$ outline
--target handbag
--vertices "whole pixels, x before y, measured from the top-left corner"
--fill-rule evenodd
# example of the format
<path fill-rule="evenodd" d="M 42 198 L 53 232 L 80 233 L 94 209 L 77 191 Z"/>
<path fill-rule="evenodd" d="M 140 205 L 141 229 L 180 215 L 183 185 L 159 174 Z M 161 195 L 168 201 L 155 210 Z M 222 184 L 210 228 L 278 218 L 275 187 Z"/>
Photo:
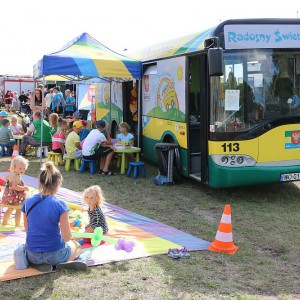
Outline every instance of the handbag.
<path fill-rule="evenodd" d="M 26 244 L 20 244 L 14 251 L 14 255 L 15 269 L 18 270 L 22 270 L 28 268 L 29 262 L 27 258 L 27 255 Z M 27 218 L 29 214 L 32 209 L 39 203 L 44 199 L 46 198 L 45 196 L 41 196 L 41 199 L 40 199 L 36 202 L 27 210 L 25 202 L 25 208 L 26 216 Z"/>

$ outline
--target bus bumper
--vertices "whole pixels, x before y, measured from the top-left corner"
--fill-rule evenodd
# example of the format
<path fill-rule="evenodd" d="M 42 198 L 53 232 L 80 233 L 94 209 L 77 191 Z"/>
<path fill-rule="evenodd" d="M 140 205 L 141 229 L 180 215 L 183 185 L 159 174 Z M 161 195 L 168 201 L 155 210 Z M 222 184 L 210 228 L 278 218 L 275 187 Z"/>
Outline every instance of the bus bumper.
<path fill-rule="evenodd" d="M 216 188 L 221 188 L 243 186 L 259 184 L 263 184 L 281 182 L 281 174 L 290 173 L 300 173 L 300 165 L 294 166 L 270 167 L 246 167 L 234 168 L 219 166 L 209 156 L 209 186 Z"/>

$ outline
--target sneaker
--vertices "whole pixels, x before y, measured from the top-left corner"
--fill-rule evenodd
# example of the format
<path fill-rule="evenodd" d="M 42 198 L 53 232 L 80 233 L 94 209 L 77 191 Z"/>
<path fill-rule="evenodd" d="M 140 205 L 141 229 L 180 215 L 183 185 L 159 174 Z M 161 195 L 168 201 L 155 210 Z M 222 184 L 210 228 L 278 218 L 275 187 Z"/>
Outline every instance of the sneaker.
<path fill-rule="evenodd" d="M 182 256 L 181 255 L 178 249 L 174 248 L 176 249 L 169 249 L 168 252 L 168 256 L 174 259 L 178 259 Z"/>
<path fill-rule="evenodd" d="M 185 247 L 181 249 L 180 248 L 179 252 L 181 256 L 181 258 L 190 258 L 190 255 L 187 251 L 186 247 Z"/>
<path fill-rule="evenodd" d="M 52 265 L 48 264 L 36 264 L 30 263 L 30 265 L 28 266 L 32 267 L 37 270 L 41 272 L 51 272 L 53 269 Z"/>
<path fill-rule="evenodd" d="M 74 270 L 83 271 L 87 269 L 87 265 L 84 262 L 80 261 L 70 261 L 68 262 L 61 263 L 57 265 L 56 266 L 56 270 L 60 271 L 63 270 Z"/>

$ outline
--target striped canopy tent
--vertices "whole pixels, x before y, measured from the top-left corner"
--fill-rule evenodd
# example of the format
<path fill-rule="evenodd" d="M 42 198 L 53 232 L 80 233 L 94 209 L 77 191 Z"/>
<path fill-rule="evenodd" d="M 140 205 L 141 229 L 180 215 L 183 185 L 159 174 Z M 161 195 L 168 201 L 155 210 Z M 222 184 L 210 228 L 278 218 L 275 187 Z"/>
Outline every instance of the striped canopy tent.
<path fill-rule="evenodd" d="M 42 59 L 33 67 L 33 78 L 38 79 L 43 78 L 43 86 L 45 86 L 46 79 L 51 75 L 57 75 L 69 80 L 84 80 L 95 77 L 116 78 L 129 79 L 133 78 L 137 79 L 141 79 L 141 62 L 121 55 L 111 50 L 85 32 L 71 41 L 60 50 L 52 54 L 44 55 Z M 42 113 L 45 106 L 44 99 L 43 97 L 42 108 Z M 40 130 L 43 131 L 43 125 Z M 41 139 L 41 148 L 42 146 L 42 137 Z M 42 163 L 42 157 L 39 162 Z"/>
<path fill-rule="evenodd" d="M 46 55 L 34 66 L 33 74 L 35 78 L 40 78 L 49 75 L 62 75 L 75 78 L 90 77 L 104 77 L 127 78 L 141 78 L 141 62 L 121 55 L 111 50 L 96 40 L 87 33 L 83 33 L 78 37 L 71 41 L 60 50 L 54 53 Z"/>

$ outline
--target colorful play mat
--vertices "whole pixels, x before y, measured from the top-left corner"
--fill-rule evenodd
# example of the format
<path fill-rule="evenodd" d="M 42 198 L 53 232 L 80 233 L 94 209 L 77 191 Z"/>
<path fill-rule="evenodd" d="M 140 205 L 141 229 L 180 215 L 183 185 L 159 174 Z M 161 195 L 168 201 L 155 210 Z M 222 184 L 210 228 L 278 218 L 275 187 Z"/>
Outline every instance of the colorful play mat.
<path fill-rule="evenodd" d="M 109 225 L 109 232 L 107 236 L 118 239 L 136 242 L 132 252 L 116 251 L 113 244 L 103 243 L 99 247 L 94 247 L 89 243 L 83 243 L 83 252 L 80 258 L 85 261 L 88 266 L 99 265 L 106 263 L 144 257 L 161 254 L 166 254 L 169 248 L 179 248 L 186 247 L 189 251 L 206 250 L 210 243 L 183 232 L 164 224 L 121 208 L 111 204 L 105 203 L 103 208 Z M 37 275 L 42 273 L 32 268 L 24 270 L 15 270 L 13 258 L 13 253 L 18 244 L 25 243 L 25 238 L 26 234 L 22 228 L 17 229 L 12 225 L 14 220 L 10 219 L 10 224 L 5 226 L 0 225 L 0 281 L 4 281 L 32 276 Z M 81 210 L 81 194 L 64 188 L 61 188 L 56 196 L 70 203 L 71 210 L 70 214 L 75 218 L 80 214 L 80 219 L 84 224 L 87 213 Z M 36 192 L 38 182 L 36 178 L 25 175 L 23 177 L 25 184 L 32 188 L 32 192 Z M 0 179 L 2 179 L 8 174 L 5 172 L 0 173 Z M 3 207 L 1 210 L 1 221 L 3 217 Z M 0 198 L 3 191 L 3 186 L 0 193 Z"/>

